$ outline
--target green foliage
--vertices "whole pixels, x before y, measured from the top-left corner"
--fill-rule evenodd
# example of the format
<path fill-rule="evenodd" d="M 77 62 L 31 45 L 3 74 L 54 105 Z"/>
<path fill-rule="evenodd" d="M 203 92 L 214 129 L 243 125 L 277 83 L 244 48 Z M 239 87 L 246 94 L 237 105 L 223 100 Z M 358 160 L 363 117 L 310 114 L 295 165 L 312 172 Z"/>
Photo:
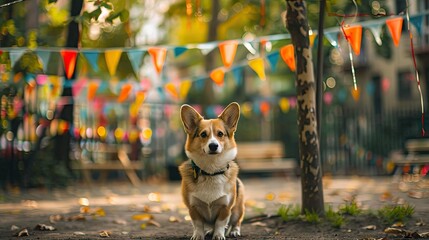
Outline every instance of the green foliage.
<path fill-rule="evenodd" d="M 307 222 L 311 223 L 316 224 L 320 222 L 320 218 L 318 213 L 317 212 L 311 211 L 307 209 L 305 209 L 304 220 Z"/>
<path fill-rule="evenodd" d="M 344 205 L 340 206 L 339 211 L 340 214 L 347 215 L 355 216 L 361 213 L 362 211 L 357 204 L 356 200 L 354 198 L 353 200 L 346 202 Z"/>
<path fill-rule="evenodd" d="M 278 210 L 277 214 L 280 216 L 283 221 L 298 220 L 301 214 L 301 210 L 299 205 L 282 205 Z"/>
<path fill-rule="evenodd" d="M 326 219 L 329 221 L 334 228 L 340 228 L 343 224 L 344 226 L 345 221 L 344 217 L 340 213 L 333 210 L 332 206 L 328 206 L 325 215 Z"/>
<path fill-rule="evenodd" d="M 387 223 L 391 224 L 398 221 L 403 221 L 408 218 L 409 218 L 414 214 L 415 210 L 414 206 L 412 206 L 408 204 L 403 204 L 405 205 L 387 205 L 383 207 L 378 210 L 378 215 L 381 219 Z"/>

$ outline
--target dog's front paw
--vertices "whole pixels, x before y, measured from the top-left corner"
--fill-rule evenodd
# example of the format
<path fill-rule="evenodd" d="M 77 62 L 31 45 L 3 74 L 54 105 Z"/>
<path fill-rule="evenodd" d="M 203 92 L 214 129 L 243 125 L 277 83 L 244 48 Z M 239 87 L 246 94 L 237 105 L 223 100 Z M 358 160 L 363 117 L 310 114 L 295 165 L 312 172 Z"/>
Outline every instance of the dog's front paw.
<path fill-rule="evenodd" d="M 190 240 L 203 240 L 205 239 L 205 235 L 204 232 L 199 231 L 195 230 L 192 237 L 191 236 Z"/>
<path fill-rule="evenodd" d="M 218 234 L 214 234 L 212 240 L 226 240 L 225 235 L 222 233 L 216 233 Z"/>
<path fill-rule="evenodd" d="M 231 230 L 229 234 L 230 237 L 237 237 L 241 236 L 240 229 L 240 227 L 235 227 L 232 229 Z"/>

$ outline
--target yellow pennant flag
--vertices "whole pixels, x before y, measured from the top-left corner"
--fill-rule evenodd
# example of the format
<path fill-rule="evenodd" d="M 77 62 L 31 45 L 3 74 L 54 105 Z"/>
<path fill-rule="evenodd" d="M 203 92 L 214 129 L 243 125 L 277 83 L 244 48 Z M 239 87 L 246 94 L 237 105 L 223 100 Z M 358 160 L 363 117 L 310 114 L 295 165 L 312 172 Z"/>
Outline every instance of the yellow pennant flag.
<path fill-rule="evenodd" d="M 185 80 L 181 82 L 179 92 L 179 96 L 181 100 L 182 98 L 182 100 L 186 98 L 190 89 L 192 85 L 192 84 L 191 80 Z"/>
<path fill-rule="evenodd" d="M 284 97 L 282 97 L 279 101 L 279 105 L 282 111 L 283 112 L 285 113 L 289 111 L 290 107 L 290 104 L 288 98 Z"/>
<path fill-rule="evenodd" d="M 117 66 L 119 62 L 122 52 L 122 50 L 120 49 L 113 49 L 109 50 L 106 50 L 105 53 L 105 58 L 109 73 L 112 76 L 116 74 Z"/>
<path fill-rule="evenodd" d="M 253 59 L 248 62 L 249 66 L 255 71 L 261 80 L 265 81 L 266 79 L 264 64 L 264 63 L 263 59 L 259 57 L 260 58 L 257 58 Z"/>

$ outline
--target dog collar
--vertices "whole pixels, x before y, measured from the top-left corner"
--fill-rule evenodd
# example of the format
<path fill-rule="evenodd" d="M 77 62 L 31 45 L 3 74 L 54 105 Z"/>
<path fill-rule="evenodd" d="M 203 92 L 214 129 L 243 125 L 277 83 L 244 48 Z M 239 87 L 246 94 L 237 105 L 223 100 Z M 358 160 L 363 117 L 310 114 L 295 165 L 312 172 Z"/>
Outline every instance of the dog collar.
<path fill-rule="evenodd" d="M 229 168 L 229 162 L 225 170 L 223 170 L 216 172 L 212 173 L 208 173 L 197 166 L 193 160 L 191 160 L 191 165 L 193 170 L 194 178 L 195 179 L 197 179 L 199 175 L 212 176 L 221 175 L 219 174 L 224 174 Z"/>

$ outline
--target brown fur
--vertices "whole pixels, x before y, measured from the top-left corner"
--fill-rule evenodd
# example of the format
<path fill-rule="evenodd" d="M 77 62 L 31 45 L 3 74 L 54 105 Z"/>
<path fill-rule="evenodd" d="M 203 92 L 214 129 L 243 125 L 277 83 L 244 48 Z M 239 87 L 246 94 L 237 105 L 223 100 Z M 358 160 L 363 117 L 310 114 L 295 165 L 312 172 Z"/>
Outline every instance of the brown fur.
<path fill-rule="evenodd" d="M 229 231 L 231 236 L 235 237 L 240 235 L 240 229 L 244 214 L 244 187 L 242 183 L 238 178 L 239 167 L 234 161 L 237 149 L 234 136 L 237 126 L 240 111 L 238 103 L 232 103 L 215 119 L 206 120 L 191 107 L 188 105 L 183 105 L 181 109 L 181 116 L 187 137 L 185 148 L 187 154 L 191 159 L 183 163 L 179 168 L 182 179 L 182 197 L 185 204 L 188 208 L 194 227 L 193 240 L 199 239 L 203 239 L 208 230 L 213 230 L 213 239 L 225 239 L 225 228 L 227 223 L 229 226 Z M 208 147 L 210 143 L 219 145 L 215 153 Z M 191 162 L 192 160 L 205 174 L 196 171 Z"/>

